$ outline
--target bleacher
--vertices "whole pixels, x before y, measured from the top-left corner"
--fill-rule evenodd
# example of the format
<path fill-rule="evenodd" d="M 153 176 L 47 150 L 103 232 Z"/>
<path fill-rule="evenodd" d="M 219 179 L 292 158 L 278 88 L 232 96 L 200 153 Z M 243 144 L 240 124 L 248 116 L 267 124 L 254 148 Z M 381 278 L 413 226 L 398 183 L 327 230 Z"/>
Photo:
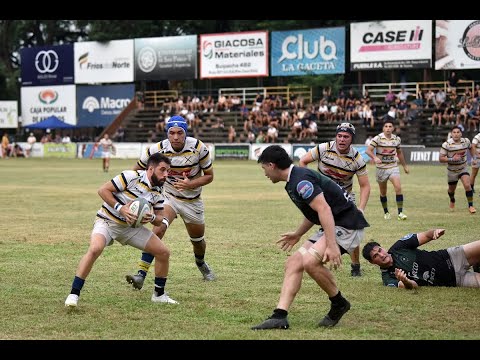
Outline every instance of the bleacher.
<path fill-rule="evenodd" d="M 151 139 L 151 131 L 155 131 L 155 127 L 165 100 L 176 99 L 180 94 L 175 91 L 153 91 L 144 93 L 144 102 L 143 107 L 138 107 L 129 113 L 124 122 L 125 132 L 125 141 L 140 142 L 161 140 L 165 138 L 165 133 L 157 133 L 155 138 Z M 447 90 L 447 82 L 424 82 L 420 83 L 405 83 L 363 84 L 363 90 L 368 90 L 371 100 L 377 107 L 377 115 L 374 128 L 364 128 L 361 119 L 351 121 L 357 129 L 356 143 L 362 143 L 369 136 L 374 136 L 382 131 L 382 119 L 387 110 L 384 103 L 385 94 L 390 90 L 397 94 L 403 88 L 416 97 L 419 92 L 431 89 L 437 90 L 441 88 Z M 435 127 L 431 126 L 432 109 L 423 109 L 423 114 L 417 121 L 398 131 L 403 144 L 417 144 L 429 147 L 439 147 L 446 139 L 451 126 Z M 227 143 L 229 126 L 233 125 L 237 132 L 237 143 L 243 130 L 244 121 L 239 111 L 218 111 L 199 115 L 204 118 L 209 117 L 213 118 L 220 117 L 223 121 L 224 127 L 213 127 L 203 121 L 201 126 L 197 129 L 192 129 L 189 134 L 207 143 Z M 218 96 L 239 96 L 250 109 L 254 100 L 258 93 L 262 93 L 266 99 L 269 95 L 282 96 L 286 100 L 293 96 L 302 96 L 307 104 L 313 100 L 311 88 L 303 87 L 266 87 L 264 88 L 223 88 L 218 91 Z M 329 124 L 324 121 L 318 121 L 318 135 L 316 139 L 309 139 L 304 141 L 317 143 L 332 140 L 335 135 L 335 130 L 338 122 Z M 291 129 L 287 128 L 279 128 L 278 143 L 286 142 Z M 474 81 L 464 81 L 456 88 L 460 96 L 467 87 L 474 90 Z M 465 131 L 464 136 L 471 138 L 477 133 Z"/>

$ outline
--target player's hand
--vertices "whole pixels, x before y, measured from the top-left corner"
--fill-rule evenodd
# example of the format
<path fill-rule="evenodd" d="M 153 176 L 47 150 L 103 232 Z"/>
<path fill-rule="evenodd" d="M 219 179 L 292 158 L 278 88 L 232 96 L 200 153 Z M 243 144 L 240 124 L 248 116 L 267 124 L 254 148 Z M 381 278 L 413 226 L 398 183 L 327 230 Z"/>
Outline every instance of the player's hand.
<path fill-rule="evenodd" d="M 284 251 L 290 251 L 296 243 L 300 240 L 300 236 L 296 235 L 293 231 L 288 233 L 281 234 L 281 235 L 280 239 L 276 242 L 280 249 Z"/>
<path fill-rule="evenodd" d="M 188 189 L 192 189 L 191 182 L 192 181 L 188 178 L 186 173 L 184 171 L 183 175 L 183 179 L 181 178 L 177 178 L 173 185 L 178 191 L 186 190 Z"/>
<path fill-rule="evenodd" d="M 445 231 L 445 229 L 434 229 L 433 234 L 433 240 L 435 240 L 444 235 Z"/>
<path fill-rule="evenodd" d="M 380 158 L 376 157 L 374 159 L 375 164 L 381 164 L 382 162 L 382 160 Z"/>
<path fill-rule="evenodd" d="M 333 246 L 334 247 L 328 246 L 326 247 L 322 261 L 322 264 L 325 265 L 330 262 L 330 271 L 333 267 L 334 270 L 338 269 L 341 265 L 342 264 L 341 255 L 339 248 L 337 245 Z"/>
<path fill-rule="evenodd" d="M 137 215 L 133 214 L 130 210 L 130 206 L 133 201 L 134 200 L 131 200 L 120 209 L 119 213 L 125 218 L 126 222 L 130 225 L 134 224 L 137 219 Z"/>

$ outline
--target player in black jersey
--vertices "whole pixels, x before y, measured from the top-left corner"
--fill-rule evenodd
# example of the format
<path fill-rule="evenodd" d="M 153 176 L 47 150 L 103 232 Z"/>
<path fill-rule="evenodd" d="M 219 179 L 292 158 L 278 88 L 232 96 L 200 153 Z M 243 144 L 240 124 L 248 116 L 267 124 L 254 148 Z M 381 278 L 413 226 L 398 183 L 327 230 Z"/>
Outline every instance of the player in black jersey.
<path fill-rule="evenodd" d="M 327 177 L 314 170 L 293 165 L 291 159 L 285 150 L 279 145 L 271 145 L 263 151 L 258 160 L 268 178 L 274 183 L 286 181 L 285 189 L 293 202 L 304 215 L 303 221 L 295 231 L 282 234 L 277 242 L 283 251 L 290 251 L 301 237 L 315 225 L 321 225 L 322 229 L 311 236 L 293 255 L 289 257 L 286 264 L 283 284 L 278 304 L 272 315 L 259 325 L 252 327 L 253 330 L 274 329 L 287 329 L 289 325 L 287 320 L 288 310 L 300 288 L 304 269 L 327 294 L 331 302 L 330 312 L 320 321 L 319 326 L 328 327 L 336 325 L 341 318 L 350 308 L 350 304 L 342 295 L 337 286 L 333 275 L 325 265 L 330 262 L 330 267 L 337 269 L 341 263 L 341 253 L 352 253 L 359 245 L 363 235 L 363 229 L 369 226 L 362 213 L 349 198 L 347 193 L 337 184 Z"/>
<path fill-rule="evenodd" d="M 362 252 L 365 259 L 381 268 L 383 285 L 411 289 L 421 286 L 480 287 L 480 274 L 469 270 L 471 266 L 477 267 L 480 262 L 480 240 L 463 245 L 434 251 L 419 250 L 418 247 L 432 240 L 436 240 L 445 233 L 445 229 L 434 229 L 414 234 L 409 234 L 400 239 L 387 251 L 376 242 L 370 242 L 365 245 Z"/>

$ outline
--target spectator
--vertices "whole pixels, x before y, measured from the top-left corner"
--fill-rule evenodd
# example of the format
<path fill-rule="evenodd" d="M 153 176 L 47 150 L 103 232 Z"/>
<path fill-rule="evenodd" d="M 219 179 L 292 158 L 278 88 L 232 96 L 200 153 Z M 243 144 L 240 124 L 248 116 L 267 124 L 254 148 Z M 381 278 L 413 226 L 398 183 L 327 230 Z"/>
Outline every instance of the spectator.
<path fill-rule="evenodd" d="M 231 143 L 235 142 L 236 137 L 236 133 L 235 129 L 233 125 L 230 125 L 228 131 L 228 142 Z"/>
<path fill-rule="evenodd" d="M 8 136 L 9 135 L 5 132 L 2 138 L 1 149 L 2 147 L 2 158 L 6 158 L 9 154 L 10 150 L 10 142 Z"/>
<path fill-rule="evenodd" d="M 31 132 L 28 138 L 27 139 L 27 145 L 25 151 L 26 149 L 26 157 L 30 157 L 31 152 L 33 148 L 34 143 L 36 143 L 36 138 L 32 132 Z"/>

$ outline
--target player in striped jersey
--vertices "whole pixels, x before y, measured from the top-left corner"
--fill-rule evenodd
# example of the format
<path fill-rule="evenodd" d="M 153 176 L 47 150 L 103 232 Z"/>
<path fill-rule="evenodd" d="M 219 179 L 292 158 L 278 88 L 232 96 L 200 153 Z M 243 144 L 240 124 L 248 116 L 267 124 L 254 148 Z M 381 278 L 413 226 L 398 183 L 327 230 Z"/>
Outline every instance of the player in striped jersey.
<path fill-rule="evenodd" d="M 395 190 L 398 213 L 397 220 L 406 220 L 407 216 L 403 213 L 403 201 L 404 199 L 401 187 L 399 166 L 397 164 L 397 159 L 401 163 L 406 174 L 410 173 L 402 151 L 400 147 L 401 141 L 400 137 L 393 134 L 394 129 L 394 125 L 392 120 L 387 119 L 384 123 L 383 128 L 383 132 L 374 137 L 368 146 L 366 152 L 369 157 L 376 163 L 376 180 L 379 185 L 380 195 L 380 199 L 384 212 L 384 219 L 388 220 L 392 218 L 388 210 L 387 191 L 387 180 L 391 181 Z"/>
<path fill-rule="evenodd" d="M 470 178 L 470 181 L 472 192 L 474 192 L 474 188 L 475 180 L 479 170 L 480 164 L 480 134 L 479 132 L 472 140 L 472 155 L 473 153 L 472 162 L 472 174 Z"/>
<path fill-rule="evenodd" d="M 444 142 L 440 150 L 440 156 L 439 161 L 442 163 L 447 163 L 448 193 L 450 200 L 449 208 L 453 211 L 455 206 L 455 190 L 460 179 L 464 187 L 470 213 L 472 214 L 476 213 L 476 209 L 473 206 L 473 192 L 470 183 L 470 176 L 467 167 L 467 151 L 471 151 L 472 159 L 475 155 L 470 140 L 467 138 L 462 138 L 462 131 L 459 126 L 454 126 L 451 131 L 451 138 Z"/>
<path fill-rule="evenodd" d="M 158 236 L 144 226 L 134 228 L 130 226 L 137 220 L 137 216 L 131 213 L 129 206 L 135 198 L 145 198 L 153 207 L 153 213 L 148 213 L 141 222 L 145 224 L 150 222 L 157 227 L 165 221 L 162 217 L 163 203 L 162 187 L 167 177 L 170 166 L 170 159 L 162 154 L 154 154 L 148 160 L 146 164 L 147 169 L 143 171 L 126 170 L 100 187 L 98 194 L 104 201 L 101 208 L 97 213 L 92 232 L 89 248 L 79 263 L 72 285 L 72 289 L 65 302 L 66 307 L 76 307 L 85 281 L 97 259 L 101 254 L 106 246 L 113 244 L 114 239 L 123 245 L 129 245 L 151 253 L 156 258 L 155 267 L 155 287 L 151 300 L 155 302 L 177 304 L 175 300 L 171 299 L 164 290 L 168 275 L 170 254 L 168 249 Z"/>
<path fill-rule="evenodd" d="M 337 126 L 335 141 L 328 142 L 319 144 L 304 155 L 299 162 L 299 166 L 303 167 L 307 167 L 310 162 L 318 161 L 318 171 L 322 174 L 328 177 L 342 187 L 348 194 L 351 201 L 355 203 L 355 195 L 352 190 L 353 186 L 353 177 L 356 173 L 360 189 L 360 201 L 358 209 L 364 212 L 370 193 L 370 184 L 368 178 L 368 173 L 366 164 L 362 156 L 352 145 L 355 135 L 355 127 L 349 123 L 343 123 Z M 351 267 L 351 276 L 361 276 L 359 253 L 359 246 L 350 255 L 352 260 Z"/>
<path fill-rule="evenodd" d="M 134 169 L 141 169 L 145 167 L 146 161 L 151 154 L 159 152 L 168 157 L 172 164 L 164 187 L 165 199 L 165 215 L 170 223 L 179 215 L 183 220 L 192 244 L 196 264 L 206 281 L 214 280 L 215 276 L 209 265 L 205 261 L 206 243 L 204 238 L 205 230 L 204 205 L 201 196 L 202 187 L 212 182 L 214 176 L 212 162 L 208 148 L 204 143 L 195 138 L 187 136 L 187 130 L 188 126 L 184 118 L 180 116 L 174 116 L 165 124 L 168 138 L 151 146 L 137 163 Z M 153 260 L 153 255 L 143 251 L 141 259 L 138 264 L 139 268 L 136 275 L 126 275 L 126 280 L 137 289 L 141 289 L 148 270 Z M 153 232 L 162 238 L 169 224 L 153 228 Z"/>

